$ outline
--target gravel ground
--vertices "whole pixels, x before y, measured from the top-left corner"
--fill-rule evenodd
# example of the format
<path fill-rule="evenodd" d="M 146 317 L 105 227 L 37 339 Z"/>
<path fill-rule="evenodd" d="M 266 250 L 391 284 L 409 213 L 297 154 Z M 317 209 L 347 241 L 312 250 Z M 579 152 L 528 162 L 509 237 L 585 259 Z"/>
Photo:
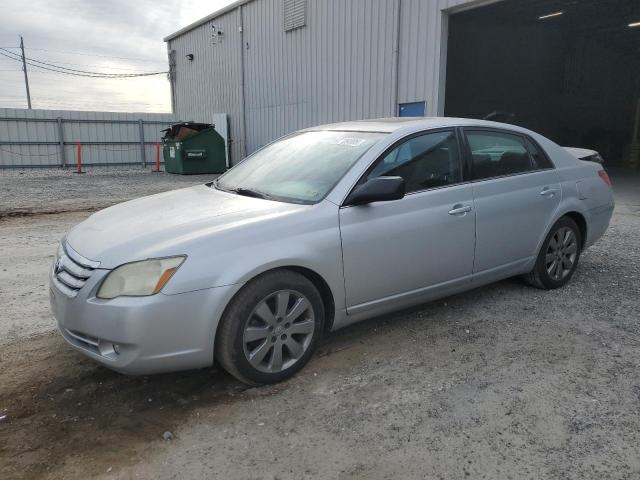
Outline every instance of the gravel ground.
<path fill-rule="evenodd" d="M 2 248 L 0 258 L 0 412 L 0 478 L 95 478 L 354 479 L 485 478 L 640 479 L 640 238 L 640 179 L 636 176 L 613 176 L 618 204 L 609 231 L 601 241 L 585 253 L 573 281 L 563 289 L 551 292 L 533 289 L 513 279 L 354 326 L 329 335 L 307 367 L 291 380 L 274 386 L 248 389 L 217 369 L 144 377 L 125 377 L 98 366 L 68 348 L 52 330 L 46 297 L 46 273 L 55 243 L 62 232 L 88 214 L 79 212 L 0 219 Z"/>
<path fill-rule="evenodd" d="M 73 211 L 82 211 L 107 207 L 113 204 L 143 196 L 211 181 L 216 175 L 199 175 L 187 176 L 152 172 L 150 168 L 87 167 L 85 174 L 76 174 L 72 168 L 38 169 L 0 169 L 0 218 L 4 216 L 26 215 L 38 213 L 55 213 Z"/>

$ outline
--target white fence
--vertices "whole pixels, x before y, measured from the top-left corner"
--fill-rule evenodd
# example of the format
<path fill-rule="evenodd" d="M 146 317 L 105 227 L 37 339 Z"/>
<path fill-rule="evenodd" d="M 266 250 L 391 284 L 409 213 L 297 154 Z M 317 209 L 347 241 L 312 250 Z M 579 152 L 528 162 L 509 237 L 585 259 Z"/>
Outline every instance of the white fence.
<path fill-rule="evenodd" d="M 162 129 L 177 121 L 173 114 L 126 113 L 51 110 L 0 109 L 0 168 L 50 167 L 75 165 L 77 156 L 77 143 L 82 144 L 82 165 L 139 165 L 144 166 L 154 164 L 156 157 L 156 144 L 160 141 Z"/>

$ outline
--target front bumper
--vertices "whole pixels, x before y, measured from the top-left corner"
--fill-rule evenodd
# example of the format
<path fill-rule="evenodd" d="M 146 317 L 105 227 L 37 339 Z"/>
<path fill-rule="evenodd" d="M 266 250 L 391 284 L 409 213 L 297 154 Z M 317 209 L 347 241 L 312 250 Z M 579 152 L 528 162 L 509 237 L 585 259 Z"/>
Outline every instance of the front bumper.
<path fill-rule="evenodd" d="M 213 352 L 216 329 L 225 307 L 239 287 L 233 286 L 219 287 L 172 295 L 158 294 L 146 297 L 121 297 L 110 300 L 103 300 L 95 297 L 95 290 L 108 271 L 97 269 L 75 298 L 66 297 L 51 281 L 50 292 L 51 309 L 63 337 L 72 347 L 107 367 L 120 372 L 130 374 L 147 374 L 206 367 L 213 364 Z"/>

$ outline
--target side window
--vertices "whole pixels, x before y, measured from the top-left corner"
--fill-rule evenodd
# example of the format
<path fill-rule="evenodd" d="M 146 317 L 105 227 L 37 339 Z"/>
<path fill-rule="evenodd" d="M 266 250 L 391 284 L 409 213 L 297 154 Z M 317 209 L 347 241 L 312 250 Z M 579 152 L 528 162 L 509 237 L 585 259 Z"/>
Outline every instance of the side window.
<path fill-rule="evenodd" d="M 460 159 L 458 144 L 454 131 L 439 131 L 414 137 L 396 147 L 382 158 L 378 162 L 368 175 L 367 179 L 383 176 L 400 176 L 405 179 L 407 193 L 458 183 L 462 180 L 461 176 Z"/>
<path fill-rule="evenodd" d="M 472 171 L 473 179 L 477 180 L 526 172 L 535 169 L 524 139 L 517 135 L 499 132 L 466 130 L 465 134 L 472 154 Z"/>
<path fill-rule="evenodd" d="M 529 138 L 525 138 L 525 142 L 533 163 L 535 169 L 540 169 L 553 168 L 553 166 L 548 159 L 542 152 L 540 148 L 532 142 Z"/>

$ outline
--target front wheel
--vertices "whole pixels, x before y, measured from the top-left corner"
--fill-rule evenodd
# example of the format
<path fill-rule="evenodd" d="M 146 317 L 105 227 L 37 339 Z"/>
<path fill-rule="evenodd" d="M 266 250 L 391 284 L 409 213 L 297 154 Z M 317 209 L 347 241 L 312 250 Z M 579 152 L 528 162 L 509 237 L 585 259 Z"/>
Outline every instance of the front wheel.
<path fill-rule="evenodd" d="M 570 217 L 562 217 L 554 224 L 541 247 L 534 269 L 524 277 L 529 284 L 542 289 L 554 289 L 564 286 L 571 278 L 576 270 L 580 255 L 582 242 L 581 233 L 576 223 Z"/>
<path fill-rule="evenodd" d="M 232 300 L 223 317 L 217 334 L 215 352 L 217 360 L 231 374 L 244 383 L 258 385 L 279 382 L 291 376 L 306 364 L 313 352 L 323 329 L 324 311 L 322 299 L 312 282 L 300 274 L 286 270 L 267 273 L 249 282 Z"/>

